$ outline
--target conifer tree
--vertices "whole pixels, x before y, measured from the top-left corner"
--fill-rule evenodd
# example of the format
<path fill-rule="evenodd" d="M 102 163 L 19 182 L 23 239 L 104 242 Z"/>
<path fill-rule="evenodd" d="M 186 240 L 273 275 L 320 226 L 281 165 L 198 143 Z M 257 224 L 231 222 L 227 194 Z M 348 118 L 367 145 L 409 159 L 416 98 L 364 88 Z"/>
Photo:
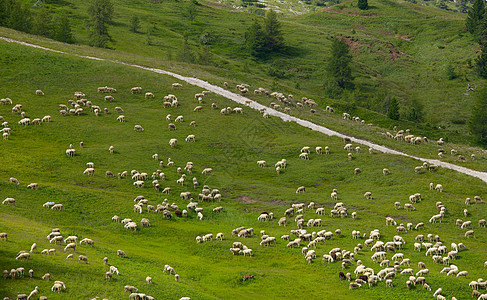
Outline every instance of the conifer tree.
<path fill-rule="evenodd" d="M 360 10 L 367 10 L 368 8 L 368 1 L 366 0 L 358 0 L 358 1 L 357 5 Z"/>

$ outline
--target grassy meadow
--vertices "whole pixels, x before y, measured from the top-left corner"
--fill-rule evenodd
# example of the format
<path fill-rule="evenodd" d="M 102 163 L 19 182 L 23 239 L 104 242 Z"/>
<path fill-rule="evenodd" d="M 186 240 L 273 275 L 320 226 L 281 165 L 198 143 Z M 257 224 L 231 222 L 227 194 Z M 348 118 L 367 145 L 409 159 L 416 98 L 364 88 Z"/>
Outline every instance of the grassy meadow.
<path fill-rule="evenodd" d="M 323 105 L 330 101 L 346 107 L 358 115 L 371 114 L 390 128 L 394 125 L 426 131 L 428 136 L 443 137 L 455 143 L 469 143 L 467 121 L 470 115 L 473 92 L 465 93 L 468 83 L 477 88 L 485 82 L 474 74 L 468 62 L 478 55 L 479 47 L 465 29 L 465 14 L 402 1 L 369 1 L 370 9 L 366 11 L 359 11 L 355 1 L 347 1 L 327 7 L 314 7 L 315 11 L 300 15 L 283 13 L 281 17 L 282 29 L 287 47 L 286 51 L 263 60 L 253 60 L 244 46 L 244 33 L 254 19 L 262 17 L 245 9 L 233 9 L 240 1 L 218 3 L 201 1 L 197 8 L 196 17 L 192 25 L 187 14 L 189 1 L 132 1 L 116 0 L 115 5 L 115 15 L 109 30 L 113 39 L 112 50 L 99 51 L 105 56 L 113 58 L 123 57 L 133 62 L 150 61 L 150 66 L 158 63 L 167 67 L 173 67 L 182 72 L 212 81 L 244 82 L 295 95 L 311 97 Z M 344 36 L 351 47 L 353 55 L 353 73 L 357 89 L 338 100 L 330 100 L 324 89 L 329 80 L 323 70 L 330 53 L 330 36 Z M 67 0 L 52 3 L 48 6 L 56 13 L 68 13 L 72 25 L 78 45 L 88 45 L 88 33 L 86 29 L 87 3 Z M 404 121 L 394 122 L 385 118 L 386 97 L 397 96 L 400 102 L 402 115 L 406 114 L 413 99 L 424 106 L 424 120 L 422 125 Z M 193 58 L 181 63 L 180 55 L 185 36 Z M 141 25 L 137 33 L 129 31 L 129 20 L 134 16 L 140 17 Z M 283 7 L 298 5 L 299 1 L 276 1 Z M 455 78 L 448 81 L 446 72 L 449 66 L 453 68 Z M 150 29 L 150 46 L 147 33 Z M 30 5 L 36 1 L 24 1 Z M 380 113 L 371 113 L 369 109 Z"/>
<path fill-rule="evenodd" d="M 434 289 L 442 287 L 445 295 L 461 298 L 470 297 L 469 281 L 485 276 L 484 263 L 487 233 L 476 222 L 485 217 L 487 210 L 484 204 L 471 205 L 468 218 L 463 216 L 464 198 L 477 195 L 486 198 L 485 182 L 445 169 L 417 174 L 413 170 L 419 163 L 410 159 L 377 153 L 371 155 L 364 149 L 349 161 L 341 139 L 328 137 L 273 118 L 265 119 L 257 112 L 244 108 L 244 114 L 220 115 L 220 109 L 211 109 L 211 103 L 216 103 L 219 108 L 236 106 L 233 102 L 212 94 L 204 97 L 202 112 L 194 112 L 194 94 L 202 91 L 185 83 L 180 91 L 171 89 L 174 78 L 104 61 L 92 61 L 68 55 L 57 54 L 0 41 L 0 96 L 22 105 L 27 117 L 34 118 L 52 115 L 52 122 L 24 127 L 17 125 L 20 115 L 11 113 L 11 105 L 0 105 L 0 113 L 13 129 L 9 139 L 0 141 L 0 196 L 16 198 L 16 206 L 0 205 L 0 232 L 8 232 L 8 241 L 0 241 L 0 269 L 24 268 L 34 270 L 34 279 L 0 279 L 0 296 L 13 298 L 19 293 L 29 293 L 35 286 L 50 299 L 129 298 L 123 287 L 128 284 L 157 299 L 177 299 L 186 296 L 196 299 L 291 299 L 301 297 L 316 299 L 384 299 L 393 297 L 403 299 L 428 299 L 433 294 L 418 287 L 408 291 L 405 284 L 406 276 L 398 276 L 393 280 L 396 287 L 387 289 L 382 281 L 377 287 L 349 290 L 347 282 L 338 280 L 338 272 L 342 271 L 340 263 L 323 264 L 320 257 L 336 246 L 351 251 L 358 242 L 350 237 L 352 229 L 366 233 L 379 228 L 384 242 L 396 235 L 395 226 L 385 226 L 385 216 L 392 216 L 399 223 L 426 223 L 425 230 L 402 235 L 407 243 L 402 251 L 410 259 L 415 273 L 420 260 L 431 270 L 426 282 Z M 305 228 L 308 232 L 341 229 L 343 234 L 316 248 L 318 258 L 309 266 L 304 259 L 300 248 L 290 249 L 280 237 L 296 227 L 293 218 L 288 218 L 288 227 L 279 227 L 277 221 L 292 203 L 312 201 L 325 208 L 327 215 L 317 216 L 313 210 L 305 210 L 304 219 L 323 218 L 323 228 Z M 202 202 L 204 220 L 198 220 L 194 211 L 190 211 L 187 217 L 164 219 L 162 214 L 133 212 L 134 197 L 144 195 L 154 207 L 165 199 L 183 209 L 189 202 L 178 197 L 181 192 L 190 191 L 195 199 L 204 184 L 221 190 L 222 202 Z M 467 247 L 454 262 L 460 270 L 469 270 L 469 278 L 452 278 L 438 273 L 443 267 L 413 249 L 414 237 L 419 234 L 438 234 L 445 245 L 461 242 Z M 150 173 L 160 168 L 166 176 L 160 187 L 172 187 L 170 195 L 154 191 L 149 180 L 144 188 L 136 188 L 130 178 L 105 178 L 105 171 L 120 172 L 134 170 Z M 96 117 L 86 106 L 82 115 L 59 116 L 58 104 L 66 104 L 75 91 L 84 91 L 87 99 L 110 112 Z M 51 245 L 45 238 L 53 228 L 60 228 L 63 237 L 71 235 L 95 240 L 94 246 L 77 245 L 74 261 L 65 260 L 64 245 Z M 333 188 L 338 189 L 339 201 L 344 202 L 350 213 L 356 211 L 359 218 L 331 218 L 329 214 L 334 203 L 329 196 Z M 359 133 L 366 127 L 339 121 L 339 116 L 320 113 L 308 117 Z M 331 154 L 320 156 L 312 152 L 308 161 L 298 158 L 302 146 L 329 146 Z M 415 205 L 416 211 L 395 210 L 393 202 L 407 203 L 409 195 L 418 192 L 423 195 L 423 201 Z M 472 220 L 477 239 L 465 239 L 463 230 L 454 225 L 457 218 Z M 184 186 L 177 185 L 177 167 L 184 167 L 187 161 L 194 161 L 194 174 L 189 174 Z M 234 241 L 240 241 L 253 250 L 254 257 L 233 256 L 229 250 Z M 426 222 L 437 210 L 435 203 L 440 200 L 448 208 L 443 223 L 433 225 Z M 110 221 L 113 215 L 132 219 L 140 225 L 136 232 L 124 229 L 122 224 Z M 240 226 L 253 227 L 257 235 L 247 239 L 231 236 L 231 230 Z M 115 102 L 103 102 L 104 94 L 96 93 L 97 87 L 106 85 L 116 88 Z M 34 241 L 39 246 L 29 261 L 15 261 L 16 252 L 28 249 Z M 196 244 L 195 236 L 220 232 L 226 236 L 224 240 Z M 110 281 L 105 280 L 106 267 L 101 260 L 105 257 L 122 272 Z M 259 246 L 261 230 L 277 238 L 277 245 L 269 247 Z M 180 107 L 162 108 L 163 96 L 172 93 L 178 97 Z M 355 256 L 377 271 L 381 268 L 370 260 L 371 252 L 366 248 Z M 176 124 L 178 130 L 168 131 L 167 114 L 184 116 L 184 122 Z M 132 86 L 141 86 L 144 92 L 153 92 L 157 98 L 145 101 L 143 94 L 134 95 L 129 93 Z M 50 291 L 54 279 L 64 281 L 68 289 L 59 295 Z M 165 264 L 171 265 L 181 277 L 180 284 L 162 270 Z M 273 212 L 277 218 L 270 222 L 261 222 L 256 219 L 262 211 Z M 279 175 L 275 173 L 274 162 L 286 158 L 289 166 Z M 48 201 L 64 204 L 64 211 L 53 211 L 41 206 Z M 82 175 L 86 162 L 95 162 L 95 177 Z M 175 163 L 174 167 L 161 166 L 151 157 L 155 152 L 166 163 L 170 157 Z M 123 107 L 127 122 L 121 123 L 116 120 L 115 106 Z M 428 190 L 429 182 L 444 184 L 444 193 Z M 72 142 L 78 154 L 70 159 L 64 152 Z M 77 264 L 77 255 L 87 255 L 90 264 Z M 40 255 L 41 249 L 57 249 L 57 255 Z M 140 228 L 141 218 L 150 219 L 151 227 Z M 124 250 L 129 258 L 117 258 L 116 249 Z M 196 143 L 183 141 L 188 134 L 196 135 Z M 268 168 L 257 167 L 256 160 L 267 160 Z M 8 183 L 9 177 L 15 177 L 22 183 L 18 186 Z M 31 190 L 26 187 L 31 182 L 39 183 L 39 190 Z M 178 138 L 178 145 L 171 149 L 168 143 L 171 138 Z M 213 175 L 202 175 L 201 171 L 208 167 L 213 168 Z M 306 186 L 305 194 L 295 194 L 297 186 Z M 362 195 L 367 191 L 373 192 L 373 200 L 366 200 Z M 52 275 L 50 283 L 40 279 L 45 272 Z M 254 274 L 254 280 L 241 281 L 244 274 Z M 196 177 L 201 187 L 193 189 L 191 178 Z M 137 123 L 144 127 L 143 133 L 132 129 Z M 146 275 L 153 277 L 153 285 L 145 284 Z M 46 96 L 35 96 L 35 89 L 42 89 Z M 223 213 L 211 212 L 216 206 L 223 206 Z M 382 168 L 391 170 L 392 175 L 382 176 Z M 362 175 L 352 175 L 355 167 L 362 169 Z M 116 151 L 112 154 L 107 150 L 111 144 Z M 190 121 L 196 121 L 197 127 L 189 127 Z M 371 135 L 374 129 L 368 129 L 364 135 Z M 480 153 L 477 160 L 486 160 Z M 354 265 L 345 272 L 353 272 Z"/>

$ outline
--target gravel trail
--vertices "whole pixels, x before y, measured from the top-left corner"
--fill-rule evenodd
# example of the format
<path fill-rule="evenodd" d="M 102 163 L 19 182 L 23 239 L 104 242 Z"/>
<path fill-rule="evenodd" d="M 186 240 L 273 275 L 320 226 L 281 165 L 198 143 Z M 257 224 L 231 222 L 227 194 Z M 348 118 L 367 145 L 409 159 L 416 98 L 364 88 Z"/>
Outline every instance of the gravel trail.
<path fill-rule="evenodd" d="M 160 69 L 147 67 L 118 61 L 106 60 L 115 63 L 122 64 L 161 74 L 167 75 L 201 88 L 213 92 L 242 105 L 246 105 L 246 101 L 252 101 L 248 107 L 257 110 L 265 108 L 267 113 L 272 116 L 278 117 L 284 121 L 294 122 L 302 126 L 324 134 L 330 136 L 336 136 L 341 138 L 348 137 L 345 135 L 309 121 L 303 120 L 265 106 L 238 94 L 229 91 L 200 79 L 192 77 L 187 77 L 171 72 Z M 414 156 L 373 143 L 366 140 L 358 139 L 350 136 L 351 141 L 374 149 L 381 152 L 390 154 L 399 155 L 436 165 L 478 178 L 487 183 L 487 173 L 474 170 L 446 162 L 434 159 L 428 159 Z M 16 40 L 0 36 L 0 40 L 6 41 L 57 53 L 64 54 L 70 54 L 65 52 L 52 49 L 37 45 Z M 105 59 L 95 57 L 72 54 L 79 57 L 95 60 L 105 61 Z"/>

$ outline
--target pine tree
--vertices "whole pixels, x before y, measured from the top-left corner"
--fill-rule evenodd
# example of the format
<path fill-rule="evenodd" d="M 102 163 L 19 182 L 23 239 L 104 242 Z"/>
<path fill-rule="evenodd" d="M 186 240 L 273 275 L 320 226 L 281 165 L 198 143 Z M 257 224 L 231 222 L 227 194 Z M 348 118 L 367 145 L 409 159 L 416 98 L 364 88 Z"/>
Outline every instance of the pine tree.
<path fill-rule="evenodd" d="M 466 20 L 466 27 L 469 32 L 475 36 L 478 34 L 478 27 L 483 18 L 485 11 L 485 1 L 483 0 L 474 0 L 473 4 L 471 8 L 468 12 Z"/>
<path fill-rule="evenodd" d="M 348 45 L 342 40 L 337 38 L 333 38 L 331 49 L 331 56 L 326 67 L 326 70 L 328 74 L 336 83 L 341 89 L 348 88 L 353 88 L 353 78 L 351 74 L 351 69 L 350 65 L 352 58 Z"/>
<path fill-rule="evenodd" d="M 408 119 L 407 120 L 415 122 L 421 122 L 423 119 L 423 106 L 416 100 L 412 100 L 410 105 L 409 110 L 406 117 Z"/>
<path fill-rule="evenodd" d="M 138 17 L 136 16 L 132 16 L 132 18 L 130 20 L 130 31 L 136 33 L 140 27 L 140 21 Z"/>
<path fill-rule="evenodd" d="M 399 112 L 399 106 L 398 102 L 395 97 L 392 97 L 390 101 L 387 113 L 387 117 L 393 120 L 399 120 L 400 115 Z"/>
<path fill-rule="evenodd" d="M 269 10 L 266 14 L 264 21 L 265 41 L 265 45 L 266 51 L 273 52 L 277 52 L 284 47 L 284 39 L 281 30 L 281 24 L 277 18 L 277 14 L 273 10 Z"/>
<path fill-rule="evenodd" d="M 482 145 L 487 145 L 487 86 L 485 86 L 478 90 L 475 98 L 475 102 L 473 107 L 472 114 L 469 121 L 469 128 L 475 142 Z"/>
<path fill-rule="evenodd" d="M 188 43 L 188 35 L 186 32 L 183 37 L 183 43 L 181 48 L 179 52 L 179 58 L 178 56 L 179 61 L 190 63 L 193 63 L 194 61 L 194 56 Z"/>
<path fill-rule="evenodd" d="M 55 18 L 54 25 L 54 39 L 55 39 L 62 42 L 71 44 L 75 42 L 70 23 L 68 16 L 65 14 L 60 14 Z"/>
<path fill-rule="evenodd" d="M 52 14 L 46 7 L 42 6 L 42 7 L 38 8 L 38 11 L 35 16 L 32 23 L 32 28 L 31 32 L 34 34 L 43 36 L 48 37 L 52 37 L 53 35 L 52 20 Z"/>
<path fill-rule="evenodd" d="M 475 60 L 474 64 L 476 73 L 481 77 L 483 78 L 487 78 L 487 52 L 486 54 L 487 48 L 486 50 L 485 45 L 482 49 L 481 53 Z"/>
<path fill-rule="evenodd" d="M 91 0 L 88 9 L 88 13 L 89 17 L 88 24 L 90 41 L 90 45 L 97 47 L 106 48 L 111 38 L 108 32 L 108 24 L 111 20 L 113 15 L 114 10 L 113 5 L 110 0 Z"/>
<path fill-rule="evenodd" d="M 357 7 L 361 10 L 367 10 L 368 8 L 368 1 L 366 0 L 358 0 Z"/>
<path fill-rule="evenodd" d="M 261 26 L 257 20 L 255 20 L 245 33 L 245 44 L 247 49 L 252 56 L 259 57 L 265 55 L 265 35 L 263 30 Z"/>
<path fill-rule="evenodd" d="M 197 4 L 198 4 L 197 0 L 190 0 L 190 1 L 187 8 L 187 15 L 190 21 L 191 26 L 192 25 L 197 15 Z"/>
<path fill-rule="evenodd" d="M 30 32 L 31 28 L 31 14 L 29 8 L 25 5 L 21 5 L 19 1 L 11 0 L 9 5 L 10 11 L 8 15 L 5 23 L 7 27 L 17 30 L 25 32 Z"/>

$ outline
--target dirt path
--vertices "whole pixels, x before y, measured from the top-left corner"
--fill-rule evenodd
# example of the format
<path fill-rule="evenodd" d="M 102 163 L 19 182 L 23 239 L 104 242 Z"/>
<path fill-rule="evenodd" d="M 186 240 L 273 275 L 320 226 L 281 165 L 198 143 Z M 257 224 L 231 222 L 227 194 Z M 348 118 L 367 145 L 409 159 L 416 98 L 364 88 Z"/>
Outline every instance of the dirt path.
<path fill-rule="evenodd" d="M 343 138 L 348 136 L 311 122 L 294 117 L 265 106 L 261 104 L 217 86 L 197 78 L 187 77 L 171 72 L 155 68 L 151 68 L 133 64 L 116 61 L 107 60 L 114 63 L 122 64 L 161 74 L 168 75 L 180 80 L 220 95 L 244 106 L 246 101 L 251 101 L 249 107 L 258 110 L 265 108 L 267 113 L 272 116 L 278 117 L 284 121 L 288 121 L 295 122 L 300 125 L 322 133 L 329 136 L 335 136 Z M 404 156 L 453 170 L 478 178 L 487 183 L 487 173 L 474 170 L 449 163 L 433 159 L 427 159 L 406 154 L 365 140 L 349 137 L 352 142 L 364 145 L 373 148 L 378 151 L 391 154 Z M 66 54 L 68 53 L 8 38 L 0 37 L 0 40 L 6 41 L 57 53 Z M 105 60 L 100 58 L 85 56 L 74 54 L 75 56 L 95 60 Z"/>

